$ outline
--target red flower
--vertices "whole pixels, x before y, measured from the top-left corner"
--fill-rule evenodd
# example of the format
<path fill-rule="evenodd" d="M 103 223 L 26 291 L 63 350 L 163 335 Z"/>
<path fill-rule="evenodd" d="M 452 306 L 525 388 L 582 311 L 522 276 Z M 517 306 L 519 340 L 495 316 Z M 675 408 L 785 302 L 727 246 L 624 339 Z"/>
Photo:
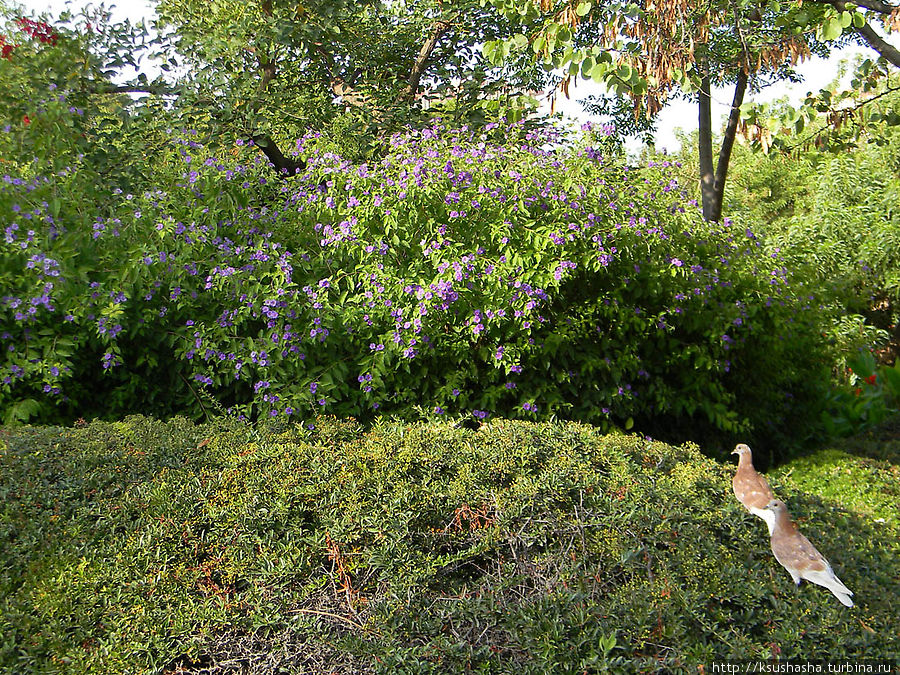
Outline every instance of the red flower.
<path fill-rule="evenodd" d="M 23 124 L 26 126 L 30 125 L 31 121 L 30 117 L 26 114 L 23 117 Z"/>
<path fill-rule="evenodd" d="M 862 394 L 862 390 L 861 388 L 857 388 L 853 391 L 856 396 L 860 396 Z"/>
<path fill-rule="evenodd" d="M 877 374 L 872 374 L 872 375 L 865 379 L 865 380 L 868 384 L 873 385 L 876 383 Z"/>
<path fill-rule="evenodd" d="M 40 41 L 41 43 L 55 45 L 58 39 L 58 35 L 48 23 L 23 17 L 19 17 L 15 22 L 21 30 L 32 38 Z"/>
<path fill-rule="evenodd" d="M 0 35 L 0 58 L 10 59 L 12 54 L 14 50 L 17 45 L 10 44 L 6 43 L 5 35 Z"/>

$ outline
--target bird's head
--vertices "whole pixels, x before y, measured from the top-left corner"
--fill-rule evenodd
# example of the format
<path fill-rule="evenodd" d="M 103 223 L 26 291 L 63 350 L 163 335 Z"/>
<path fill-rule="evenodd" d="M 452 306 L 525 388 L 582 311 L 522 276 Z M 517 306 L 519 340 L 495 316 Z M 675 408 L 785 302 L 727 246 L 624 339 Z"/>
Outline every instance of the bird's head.
<path fill-rule="evenodd" d="M 777 513 L 775 514 L 782 512 L 786 510 L 786 504 L 782 501 L 777 499 L 773 499 L 769 501 L 765 507 L 765 509 Z"/>
<path fill-rule="evenodd" d="M 743 455 L 744 454 L 750 454 L 751 450 L 748 445 L 744 444 L 738 444 L 734 449 L 731 454 Z"/>

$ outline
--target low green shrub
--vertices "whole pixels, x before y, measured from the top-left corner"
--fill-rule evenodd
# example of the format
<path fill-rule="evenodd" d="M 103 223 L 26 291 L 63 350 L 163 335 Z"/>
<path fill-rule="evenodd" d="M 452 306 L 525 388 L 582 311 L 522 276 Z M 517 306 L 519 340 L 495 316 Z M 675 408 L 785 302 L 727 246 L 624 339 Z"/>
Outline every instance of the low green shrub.
<path fill-rule="evenodd" d="M 444 423 L 404 424 L 383 420 L 364 433 L 357 424 L 320 417 L 315 428 L 227 429 L 135 418 L 74 428 L 22 428 L 4 431 L 0 451 L 0 670 L 12 673 L 196 673 L 240 665 L 258 672 L 598 672 L 691 672 L 715 658 L 897 657 L 900 614 L 893 596 L 900 549 L 897 521 L 875 522 L 861 495 L 851 501 L 799 489 L 787 479 L 775 485 L 804 529 L 856 595 L 857 608 L 846 610 L 823 589 L 805 584 L 798 591 L 770 553 L 764 525 L 735 502 L 729 484 L 733 469 L 703 457 L 695 446 L 673 447 L 637 436 L 604 435 L 589 426 L 494 420 L 474 431 Z"/>
<path fill-rule="evenodd" d="M 886 354 L 892 362 L 900 342 L 900 218 L 896 206 L 900 193 L 900 164 L 897 160 L 900 136 L 895 126 L 874 123 L 864 135 L 867 140 L 838 151 L 799 148 L 789 156 L 766 156 L 738 146 L 730 167 L 726 210 L 737 222 L 750 224 L 765 243 L 768 250 L 778 251 L 797 274 L 808 277 L 822 299 L 840 307 L 839 320 L 827 331 L 838 351 L 838 364 L 861 348 L 882 347 L 890 339 L 893 343 Z M 900 100 L 896 91 L 881 91 L 869 113 L 883 121 L 888 112 L 896 109 Z"/>

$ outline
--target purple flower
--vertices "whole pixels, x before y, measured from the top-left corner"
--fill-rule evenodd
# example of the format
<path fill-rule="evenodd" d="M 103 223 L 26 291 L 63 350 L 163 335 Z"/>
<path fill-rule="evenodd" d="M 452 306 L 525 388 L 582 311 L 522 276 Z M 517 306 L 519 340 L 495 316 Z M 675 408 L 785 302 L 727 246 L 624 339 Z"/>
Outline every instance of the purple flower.
<path fill-rule="evenodd" d="M 108 370 L 114 367 L 121 365 L 121 362 L 116 355 L 111 352 L 105 352 L 102 358 L 102 366 L 104 370 Z"/>

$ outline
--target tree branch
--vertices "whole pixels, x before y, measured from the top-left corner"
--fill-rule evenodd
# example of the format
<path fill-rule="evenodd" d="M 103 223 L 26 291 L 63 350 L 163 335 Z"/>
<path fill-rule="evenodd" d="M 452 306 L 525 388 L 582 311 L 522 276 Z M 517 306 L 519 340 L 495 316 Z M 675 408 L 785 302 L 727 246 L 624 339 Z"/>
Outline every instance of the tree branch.
<path fill-rule="evenodd" d="M 900 51 L 880 37 L 868 23 L 864 22 L 860 28 L 853 28 L 873 49 L 896 67 L 900 68 Z M 889 14 L 896 10 L 897 6 L 888 5 L 877 0 L 863 0 L 858 2 L 854 0 L 854 4 L 859 5 L 880 13 Z M 842 0 L 827 0 L 827 4 L 831 4 L 835 9 L 841 12 L 846 11 L 846 3 Z M 824 4 L 822 0 L 812 0 Z"/>
<path fill-rule="evenodd" d="M 854 0 L 854 4 L 858 6 L 863 7 L 872 11 L 883 14 L 890 14 L 898 8 L 898 5 L 893 5 L 876 0 Z"/>
<path fill-rule="evenodd" d="M 893 5 L 883 2 L 880 0 L 853 0 L 854 5 L 882 14 L 890 14 L 899 7 L 897 5 Z M 810 0 L 813 2 L 820 4 L 830 4 L 836 7 L 836 4 L 831 0 Z M 839 11 L 844 11 L 843 6 Z"/>
<path fill-rule="evenodd" d="M 738 71 L 736 85 L 732 105 L 721 146 L 715 174 L 714 189 L 716 197 L 711 220 L 718 222 L 721 218 L 724 194 L 724 189 L 731 155 L 736 137 L 737 129 L 740 119 L 740 109 L 746 90 L 749 76 L 743 68 Z"/>
<path fill-rule="evenodd" d="M 305 169 L 307 164 L 304 160 L 298 159 L 292 159 L 285 156 L 271 137 L 265 134 L 254 134 L 251 139 L 280 173 L 288 175 L 293 175 Z"/>
<path fill-rule="evenodd" d="M 780 147 L 781 152 L 789 153 L 807 143 L 812 139 L 816 137 L 831 126 L 829 122 L 818 127 L 812 132 L 807 134 L 796 142 L 790 145 L 785 145 Z M 900 91 L 900 87 L 888 87 L 885 90 L 878 94 L 866 99 L 845 110 L 855 112 L 877 100 L 887 95 Z"/>
<path fill-rule="evenodd" d="M 863 26 L 854 29 L 870 46 L 893 65 L 900 69 L 900 51 L 892 45 L 888 43 L 880 37 L 868 23 L 864 23 Z"/>
<path fill-rule="evenodd" d="M 272 138 L 267 134 L 255 132 L 251 134 L 251 139 L 273 165 L 279 173 L 286 175 L 293 175 L 305 169 L 308 164 L 303 160 L 296 160 L 286 157 Z M 252 105 L 253 113 L 259 112 L 263 102 L 263 96 L 267 91 L 269 85 L 278 75 L 277 64 L 274 57 L 260 55 L 259 61 L 261 76 L 257 91 L 256 101 Z M 262 0 L 261 7 L 264 14 L 270 18 L 273 14 L 272 0 Z"/>
<path fill-rule="evenodd" d="M 413 100 L 418 90 L 421 78 L 427 65 L 428 60 L 441 37 L 447 32 L 451 25 L 449 21 L 445 20 L 437 20 L 432 26 L 431 30 L 426 40 L 422 46 L 414 62 L 408 80 L 407 86 L 397 99 L 402 100 L 409 101 Z"/>

